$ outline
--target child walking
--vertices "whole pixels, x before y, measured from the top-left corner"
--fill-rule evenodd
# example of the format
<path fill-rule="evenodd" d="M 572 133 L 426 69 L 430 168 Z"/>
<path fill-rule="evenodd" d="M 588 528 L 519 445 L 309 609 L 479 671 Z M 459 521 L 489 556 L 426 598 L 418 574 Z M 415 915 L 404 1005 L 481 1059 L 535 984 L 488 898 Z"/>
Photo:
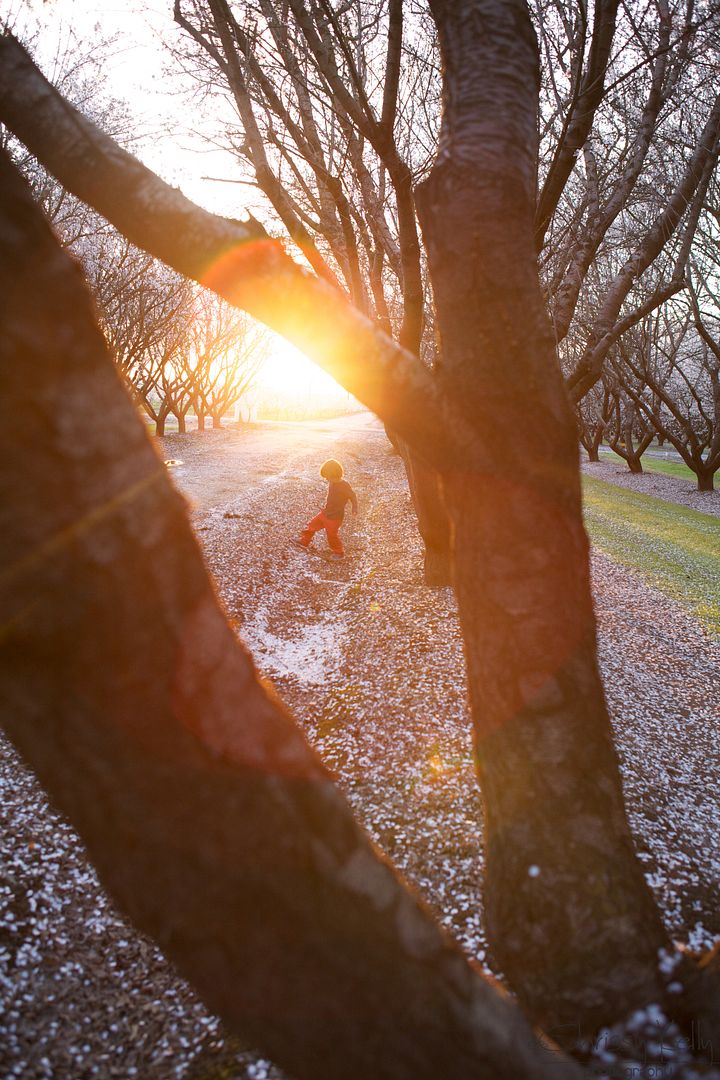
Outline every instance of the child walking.
<path fill-rule="evenodd" d="M 353 515 L 357 515 L 358 509 L 357 497 L 351 486 L 343 477 L 343 466 L 334 459 L 329 459 L 321 466 L 320 475 L 328 481 L 328 491 L 325 507 L 309 522 L 298 540 L 294 541 L 297 546 L 308 549 L 316 532 L 325 529 L 328 544 L 335 559 L 343 558 L 345 553 L 343 544 L 338 532 L 343 520 L 346 503 L 351 502 Z"/>

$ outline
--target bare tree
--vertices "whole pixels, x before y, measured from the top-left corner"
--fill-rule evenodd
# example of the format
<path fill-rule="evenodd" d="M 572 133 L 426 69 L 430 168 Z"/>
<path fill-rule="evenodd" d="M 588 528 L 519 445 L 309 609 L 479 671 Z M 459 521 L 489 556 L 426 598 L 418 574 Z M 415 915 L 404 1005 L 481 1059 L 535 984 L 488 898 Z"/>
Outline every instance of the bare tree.
<path fill-rule="evenodd" d="M 384 330 L 433 366 L 436 347 L 414 201 L 414 184 L 427 171 L 437 125 L 438 69 L 432 58 L 433 33 L 427 33 L 429 18 L 419 16 L 408 34 L 402 2 L 356 4 L 335 11 L 331 5 L 283 4 L 268 0 L 238 6 L 223 0 L 176 0 L 174 17 L 188 37 L 179 57 L 211 95 L 230 92 L 244 139 L 230 138 L 231 147 L 315 271 L 347 292 L 358 309 L 371 315 Z M 434 471 L 413 456 L 411 447 L 388 431 L 403 456 L 425 550 L 425 574 L 428 584 L 450 583 L 450 527 Z"/>
<path fill-rule="evenodd" d="M 536 242 L 556 340 L 565 358 L 563 343 L 570 336 L 572 358 L 566 374 L 571 399 L 578 403 L 602 374 L 608 353 L 621 334 L 684 287 L 684 266 L 717 157 L 720 105 L 716 90 L 716 26 L 711 11 L 699 18 L 693 3 L 671 3 L 661 0 L 638 11 L 613 0 L 597 0 L 590 13 L 584 5 L 570 6 L 539 2 L 536 14 L 543 57 L 541 101 L 540 185 L 536 213 Z"/>
<path fill-rule="evenodd" d="M 187 348 L 194 312 L 194 290 L 188 281 L 173 273 L 113 231 L 107 232 L 94 231 L 83 244 L 75 244 L 71 249 L 82 261 L 98 310 L 99 322 L 116 363 L 136 402 L 155 424 L 156 434 L 163 435 L 166 418 L 172 413 L 180 420 L 190 406 L 190 399 L 182 406 L 183 377 L 177 369 L 179 358 Z"/>
<path fill-rule="evenodd" d="M 206 415 L 211 416 L 214 428 L 220 427 L 222 418 L 253 385 L 268 353 L 268 336 L 257 325 L 216 297 L 204 292 L 198 292 L 195 301 L 189 345 L 184 358 L 190 394 L 198 420 L 198 430 L 204 430 Z"/>
<path fill-rule="evenodd" d="M 603 381 L 595 385 L 578 404 L 577 410 L 579 434 L 581 443 L 587 452 L 589 461 L 594 462 L 599 462 L 599 450 L 605 435 L 606 428 L 610 420 L 611 400 L 610 394 Z"/>
<path fill-rule="evenodd" d="M 652 347 L 633 352 L 627 348 L 622 351 L 622 363 L 615 363 L 615 372 L 638 415 L 676 449 L 685 463 L 696 475 L 699 491 L 713 491 L 714 475 L 720 467 L 720 344 L 708 329 L 693 288 L 691 309 L 681 324 L 676 313 L 663 308 L 653 321 Z"/>
<path fill-rule="evenodd" d="M 627 463 L 630 472 L 638 474 L 643 472 L 642 456 L 651 444 L 656 434 L 656 428 L 649 418 L 637 405 L 637 397 L 649 394 L 647 383 L 643 377 L 636 377 L 632 375 L 633 358 L 638 355 L 646 356 L 653 347 L 653 328 L 656 322 L 648 316 L 642 323 L 626 332 L 621 338 L 610 354 L 612 367 L 605 375 L 603 381 L 609 389 L 610 403 L 610 420 L 606 430 L 606 440 L 613 451 Z"/>
<path fill-rule="evenodd" d="M 99 322 L 117 365 L 135 401 L 155 425 L 156 434 L 163 434 L 168 415 L 175 414 L 183 427 L 182 380 L 173 375 L 172 368 L 180 354 L 181 337 L 189 329 L 194 292 L 191 284 L 159 263 L 150 255 L 134 246 L 94 210 L 65 189 L 4 127 L 1 141 L 28 180 L 34 194 L 61 242 L 82 264 L 96 304 Z M 104 65 L 113 43 L 101 40 L 90 46 L 71 35 L 62 35 L 51 60 L 52 79 L 70 101 L 126 146 L 131 145 L 137 135 L 124 103 L 108 94 Z"/>

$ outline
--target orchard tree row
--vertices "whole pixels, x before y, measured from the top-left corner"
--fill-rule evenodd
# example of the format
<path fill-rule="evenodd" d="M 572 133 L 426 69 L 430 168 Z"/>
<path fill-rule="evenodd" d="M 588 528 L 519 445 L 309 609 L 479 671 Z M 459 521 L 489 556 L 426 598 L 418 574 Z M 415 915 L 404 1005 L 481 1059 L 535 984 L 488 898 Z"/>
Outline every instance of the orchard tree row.
<path fill-rule="evenodd" d="M 90 266 L 88 277 L 98 309 L 98 318 L 112 354 L 138 405 L 154 424 L 156 435 L 164 436 L 167 417 L 175 417 L 179 433 L 185 433 L 187 415 L 195 414 L 198 430 L 203 431 L 208 417 L 215 428 L 251 388 L 268 352 L 269 335 L 251 319 L 200 287 L 168 269 L 112 232 L 107 239 L 112 251 L 97 263 L 98 236 L 91 238 L 90 260 L 82 259 L 84 266 Z"/>
<path fill-rule="evenodd" d="M 720 320 L 716 297 L 718 234 L 717 136 L 719 127 L 717 18 L 712 5 L 666 0 L 631 8 L 612 0 L 597 0 L 590 15 L 584 3 L 532 0 L 528 7 L 540 50 L 537 171 L 533 229 L 543 293 L 568 394 L 580 415 L 583 441 L 592 444 L 602 429 L 623 449 L 629 423 L 635 448 L 652 432 L 674 442 L 706 490 L 720 462 L 718 383 Z M 218 104 L 216 138 L 237 161 L 237 172 L 263 196 L 279 229 L 297 244 L 317 274 L 334 283 L 403 346 L 420 355 L 439 380 L 445 379 L 426 244 L 421 235 L 423 186 L 436 154 L 441 111 L 441 75 L 436 24 L 426 6 L 369 1 L 358 5 L 307 4 L 301 0 L 249 0 L 241 5 L 219 0 L 175 0 L 175 20 L 182 32 L 171 48 L 191 88 Z M 426 548 L 426 575 L 437 583 L 448 580 L 450 538 L 436 476 L 399 439 Z M 220 106 L 230 100 L 233 120 L 221 120 Z"/>
<path fill-rule="evenodd" d="M 642 473 L 642 456 L 652 443 L 672 446 L 696 476 L 699 491 L 713 491 L 715 474 L 720 466 L 720 320 L 716 297 L 706 278 L 698 277 L 698 287 L 689 281 L 687 292 L 630 328 L 611 349 L 600 379 L 577 405 L 580 439 L 591 461 L 598 461 L 601 444 L 605 443 L 626 462 L 631 473 Z"/>
<path fill-rule="evenodd" d="M 168 418 L 174 417 L 179 433 L 185 433 L 189 414 L 195 416 L 198 431 L 204 430 L 209 419 L 215 428 L 252 387 L 269 351 L 270 335 L 257 322 L 133 245 L 100 215 L 64 189 L 5 128 L 0 139 L 30 183 L 33 192 L 62 245 L 80 262 L 94 299 L 98 322 L 114 359 L 136 403 L 153 424 L 156 435 L 163 436 Z M 135 129 L 122 103 L 105 92 L 103 69 L 106 45 L 87 54 L 75 43 L 69 43 L 55 56 L 55 79 L 68 98 L 127 146 L 135 142 Z"/>
<path fill-rule="evenodd" d="M 82 265 L 96 304 L 98 321 L 116 363 L 136 403 L 153 424 L 156 436 L 164 436 L 167 419 L 174 416 L 179 433 L 185 433 L 188 415 L 194 414 L 198 430 L 203 431 L 209 418 L 215 428 L 252 387 L 268 353 L 270 335 L 252 319 L 132 245 L 96 215 L 84 214 L 84 229 L 68 230 L 68 219 L 55 224 L 59 234 Z"/>

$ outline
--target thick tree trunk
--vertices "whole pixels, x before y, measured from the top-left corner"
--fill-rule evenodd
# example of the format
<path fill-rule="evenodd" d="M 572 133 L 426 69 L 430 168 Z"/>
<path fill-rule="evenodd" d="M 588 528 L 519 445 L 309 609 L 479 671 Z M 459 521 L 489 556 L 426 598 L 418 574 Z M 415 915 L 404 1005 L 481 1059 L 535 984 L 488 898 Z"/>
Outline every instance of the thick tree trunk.
<path fill-rule="evenodd" d="M 205 427 L 206 417 L 205 413 L 196 410 L 197 426 L 197 432 L 205 432 Z"/>
<path fill-rule="evenodd" d="M 218 1015 L 297 1077 L 322 1078 L 520 1078 L 577 1077 L 580 1071 L 539 1045 L 517 1009 L 473 968 L 372 847 L 326 773 L 274 695 L 269 697 L 219 608 L 180 499 L 155 454 L 96 327 L 78 268 L 61 250 L 4 157 L 0 171 L 0 362 L 8 416 L 0 431 L 1 651 L 5 729 L 82 836 L 108 890 L 137 925 L 152 935 Z"/>
<path fill-rule="evenodd" d="M 185 414 L 177 414 L 178 432 L 180 434 L 186 434 L 186 419 Z"/>
<path fill-rule="evenodd" d="M 212 417 L 212 425 L 213 429 L 222 429 L 222 418 L 220 414 L 214 414 Z"/>
<path fill-rule="evenodd" d="M 644 470 L 640 456 L 630 453 L 626 453 L 625 458 L 630 472 L 634 474 L 642 474 Z"/>
<path fill-rule="evenodd" d="M 617 760 L 596 661 L 595 625 L 590 596 L 587 543 L 582 524 L 574 423 L 553 373 L 554 356 L 539 293 L 532 319 L 526 302 L 512 319 L 515 255 L 506 237 L 497 235 L 491 277 L 508 289 L 493 295 L 501 317 L 472 303 L 472 286 L 463 289 L 451 267 L 469 259 L 468 281 L 491 280 L 487 267 L 477 267 L 477 250 L 489 251 L 487 188 L 478 209 L 476 172 L 437 167 L 424 192 L 422 220 L 429 251 L 449 381 L 457 358 L 459 391 L 464 363 L 474 353 L 489 381 L 494 355 L 515 372 L 512 394 L 483 413 L 500 446 L 510 444 L 517 412 L 536 415 L 534 441 L 547 447 L 543 470 L 497 455 L 494 474 L 472 475 L 460 467 L 445 476 L 446 501 L 455 525 L 455 579 L 465 640 L 478 763 L 487 819 L 485 906 L 487 928 L 493 951 L 512 986 L 541 1024 L 588 1032 L 661 995 L 657 950 L 669 944 L 636 857 L 624 810 Z M 508 327 L 521 325 L 527 330 L 508 347 Z M 540 382 L 549 384 L 544 409 L 538 403 Z M 514 205 L 508 201 L 497 214 L 505 222 Z M 482 250 L 471 240 L 483 234 Z"/>
<path fill-rule="evenodd" d="M 165 427 L 168 415 L 167 412 L 160 411 L 155 420 L 155 433 L 156 437 L 164 437 L 165 433 Z"/>
<path fill-rule="evenodd" d="M 592 443 L 588 446 L 585 446 L 589 461 L 595 463 L 599 462 L 599 444 Z"/>
<path fill-rule="evenodd" d="M 582 524 L 576 426 L 561 384 L 533 256 L 534 137 L 536 45 L 526 8 L 520 3 L 485 0 L 459 5 L 439 0 L 431 3 L 439 27 L 445 64 L 445 111 L 439 156 L 417 199 L 427 249 L 443 350 L 442 386 L 473 420 L 487 448 L 487 466 L 480 472 L 461 459 L 449 463 L 442 480 L 455 531 L 455 580 L 465 641 L 478 766 L 487 820 L 485 899 L 486 924 L 493 951 L 509 981 L 535 1017 L 565 1038 L 587 1033 L 662 995 L 656 953 L 669 943 L 635 853 L 624 810 L 617 758 L 596 661 L 595 623 L 590 593 L 587 541 Z M 512 449 L 521 423 L 543 455 L 530 462 Z"/>
<path fill-rule="evenodd" d="M 705 470 L 696 472 L 697 478 L 697 485 L 698 491 L 709 492 L 714 490 L 714 480 L 715 470 Z"/>

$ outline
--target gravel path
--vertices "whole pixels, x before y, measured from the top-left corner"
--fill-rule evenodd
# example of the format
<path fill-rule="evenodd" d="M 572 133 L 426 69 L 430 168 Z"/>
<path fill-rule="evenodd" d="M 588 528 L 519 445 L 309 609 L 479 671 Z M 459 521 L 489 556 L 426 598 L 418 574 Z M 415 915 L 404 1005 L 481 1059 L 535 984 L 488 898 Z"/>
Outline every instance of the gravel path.
<path fill-rule="evenodd" d="M 379 428 L 347 424 L 268 441 L 225 432 L 166 439 L 165 456 L 184 463 L 174 467 L 179 484 L 193 499 L 195 524 L 230 618 L 327 762 L 365 825 L 473 956 L 492 968 L 481 917 L 482 826 L 478 794 L 472 771 L 460 635 L 451 590 L 428 590 L 419 583 L 420 554 L 400 462 L 389 454 Z M 143 1077 L 147 1080 L 281 1077 L 278 1071 L 225 1033 L 156 951 L 113 912 L 72 831 L 59 820 L 11 750 L 0 744 L 3 831 L 0 879 L 0 990 L 4 1013 L 0 1035 L 0 1077 Z M 720 718 L 709 702 L 718 700 L 719 647 L 678 606 L 598 554 L 593 565 L 602 664 L 619 744 L 630 816 L 647 872 L 673 935 L 704 948 L 720 930 L 716 897 L 720 832 L 714 797 L 718 782 Z M 361 499 L 362 516 L 344 529 L 350 559 L 333 565 L 288 548 L 287 539 L 316 510 L 322 494 L 318 463 L 329 455 L 340 457 Z"/>

